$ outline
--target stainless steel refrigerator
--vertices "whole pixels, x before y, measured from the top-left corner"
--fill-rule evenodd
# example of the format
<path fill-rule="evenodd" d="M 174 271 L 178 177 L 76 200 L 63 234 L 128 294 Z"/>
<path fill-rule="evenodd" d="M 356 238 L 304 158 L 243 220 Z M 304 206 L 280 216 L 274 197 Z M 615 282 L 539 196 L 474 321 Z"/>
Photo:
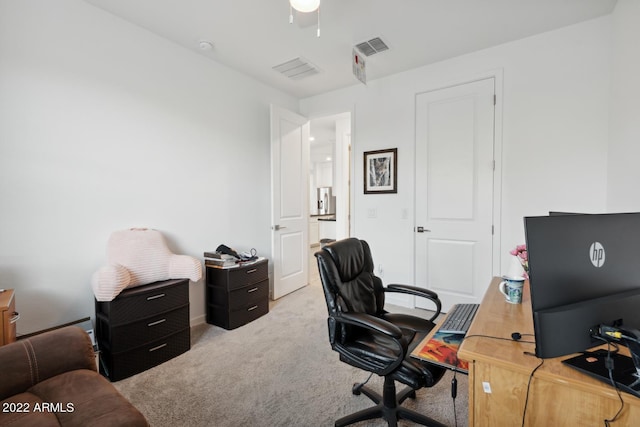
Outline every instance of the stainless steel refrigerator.
<path fill-rule="evenodd" d="M 317 189 L 317 211 L 319 215 L 331 214 L 335 214 L 335 198 L 332 194 L 332 187 L 321 187 Z"/>

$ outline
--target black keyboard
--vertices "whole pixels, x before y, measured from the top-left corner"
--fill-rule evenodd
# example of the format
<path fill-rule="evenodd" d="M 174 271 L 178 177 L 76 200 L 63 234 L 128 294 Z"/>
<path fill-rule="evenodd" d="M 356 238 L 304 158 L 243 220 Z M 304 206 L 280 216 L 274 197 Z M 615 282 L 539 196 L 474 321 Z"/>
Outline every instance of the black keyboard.
<path fill-rule="evenodd" d="M 477 311 L 479 304 L 457 304 L 452 307 L 443 323 L 439 327 L 437 331 L 447 333 L 453 333 L 466 334 Z"/>

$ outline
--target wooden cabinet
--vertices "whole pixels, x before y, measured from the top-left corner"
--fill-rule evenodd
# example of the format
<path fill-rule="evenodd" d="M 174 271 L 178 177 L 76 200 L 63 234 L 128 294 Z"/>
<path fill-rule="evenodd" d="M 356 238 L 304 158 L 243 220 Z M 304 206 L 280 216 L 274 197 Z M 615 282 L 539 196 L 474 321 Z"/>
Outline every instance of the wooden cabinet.
<path fill-rule="evenodd" d="M 227 329 L 234 329 L 252 321 L 269 312 L 269 297 L 268 260 L 263 258 L 253 263 L 236 267 L 224 268 L 206 265 L 206 316 L 207 322 Z"/>
<path fill-rule="evenodd" d="M 319 226 L 318 217 L 310 217 L 309 222 L 309 241 L 310 247 L 318 246 L 320 242 Z"/>
<path fill-rule="evenodd" d="M 13 289 L 8 289 L 1 293 L 0 294 L 0 346 L 16 341 L 16 322 L 19 316 L 15 309 L 15 298 Z"/>
<path fill-rule="evenodd" d="M 522 304 L 507 304 L 498 289 L 501 278 L 497 277 L 490 284 L 467 335 L 458 352 L 458 358 L 469 362 L 469 426 L 596 426 L 604 424 L 604 420 L 612 418 L 621 410 L 616 421 L 611 425 L 628 426 L 637 425 L 640 418 L 640 399 L 622 391 L 619 397 L 613 387 L 566 366 L 561 362 L 574 355 L 541 360 L 534 356 L 535 344 L 529 282 L 525 284 Z M 512 340 L 511 335 L 514 331 L 531 335 L 519 341 Z M 619 352 L 628 356 L 628 348 L 620 347 Z"/>
<path fill-rule="evenodd" d="M 159 282 L 123 290 L 112 302 L 96 302 L 96 335 L 100 352 L 100 372 L 111 380 L 116 381 L 138 373 L 162 363 L 190 349 L 189 297 L 189 279 L 179 279 Z"/>

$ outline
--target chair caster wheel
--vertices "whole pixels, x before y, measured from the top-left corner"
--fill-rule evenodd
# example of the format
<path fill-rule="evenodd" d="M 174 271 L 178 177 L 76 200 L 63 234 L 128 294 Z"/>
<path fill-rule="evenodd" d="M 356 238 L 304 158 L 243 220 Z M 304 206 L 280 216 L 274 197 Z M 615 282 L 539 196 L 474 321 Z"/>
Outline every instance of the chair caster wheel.
<path fill-rule="evenodd" d="M 361 394 L 361 389 L 363 386 L 363 384 L 359 383 L 357 383 L 353 385 L 352 390 L 352 394 L 357 396 Z"/>
<path fill-rule="evenodd" d="M 415 400 L 416 398 L 416 393 L 414 389 L 412 392 L 407 395 L 407 397 Z"/>

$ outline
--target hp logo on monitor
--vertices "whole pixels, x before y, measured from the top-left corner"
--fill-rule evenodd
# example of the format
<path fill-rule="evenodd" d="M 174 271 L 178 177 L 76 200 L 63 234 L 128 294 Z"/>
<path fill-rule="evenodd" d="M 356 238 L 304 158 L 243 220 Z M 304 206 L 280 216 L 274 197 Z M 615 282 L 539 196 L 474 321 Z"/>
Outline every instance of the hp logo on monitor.
<path fill-rule="evenodd" d="M 597 268 L 602 267 L 605 262 L 605 252 L 604 248 L 601 243 L 595 242 L 591 244 L 589 252 L 590 256 L 591 263 Z"/>

